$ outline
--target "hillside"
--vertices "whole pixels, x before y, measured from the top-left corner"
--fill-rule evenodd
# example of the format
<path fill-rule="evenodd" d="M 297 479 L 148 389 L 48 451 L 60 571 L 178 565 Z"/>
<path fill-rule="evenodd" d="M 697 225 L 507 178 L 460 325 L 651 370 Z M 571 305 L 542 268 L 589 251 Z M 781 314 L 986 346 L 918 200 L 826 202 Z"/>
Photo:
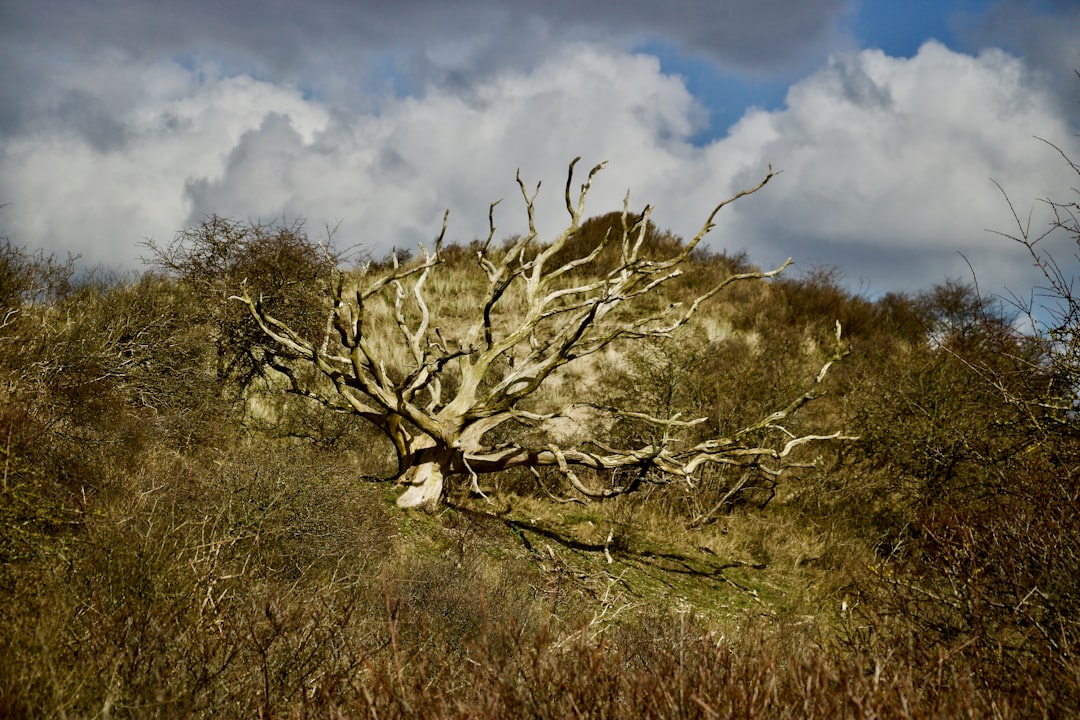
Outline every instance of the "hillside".
<path fill-rule="evenodd" d="M 216 218 L 180 237 L 192 249 L 200 238 L 248 250 L 237 265 L 163 248 L 156 269 L 137 277 L 102 277 L 5 242 L 0 249 L 2 415 L 0 715 L 19 717 L 829 717 L 1060 716 L 1079 706 L 1080 444 L 1073 412 L 1059 403 L 1072 387 L 1059 342 L 1017 332 L 1011 315 L 964 283 L 947 282 L 919 293 L 868 299 L 845 291 L 836 272 L 817 270 L 734 284 L 719 293 L 669 339 L 618 343 L 568 366 L 528 402 L 537 416 L 569 399 L 615 405 L 649 417 L 708 418 L 702 425 L 668 429 L 687 445 L 747 425 L 808 392 L 843 328 L 844 356 L 821 381 L 821 394 L 785 422 L 791 436 L 827 428 L 858 438 L 806 445 L 780 473 L 718 464 L 685 481 L 651 469 L 636 491 L 601 500 L 582 496 L 556 467 L 484 474 L 476 492 L 466 475 L 456 478 L 433 513 L 399 509 L 394 447 L 357 414 L 333 413 L 288 390 L 282 367 L 298 359 L 268 340 L 234 294 L 253 287 L 282 319 L 316 333 L 324 327 L 334 269 L 299 225 L 254 228 Z M 449 246 L 427 287 L 428 309 L 448 339 L 475 320 L 484 280 L 468 247 Z M 746 258 L 694 250 L 678 279 L 624 312 L 646 314 L 693 299 L 727 274 L 757 271 Z M 648 441 L 657 424 L 581 416 L 522 430 L 571 445 L 585 429 L 619 446 Z M 562 262 L 587 255 L 614 215 L 585 224 Z M 372 342 L 387 346 L 395 308 L 371 306 Z M 650 226 L 646 248 L 658 258 L 683 246 L 683 240 Z M 343 285 L 395 264 L 390 258 L 346 267 Z M 604 276 L 610 257 L 603 256 L 566 282 Z M 618 485 L 615 470 L 581 472 L 588 483 Z"/>

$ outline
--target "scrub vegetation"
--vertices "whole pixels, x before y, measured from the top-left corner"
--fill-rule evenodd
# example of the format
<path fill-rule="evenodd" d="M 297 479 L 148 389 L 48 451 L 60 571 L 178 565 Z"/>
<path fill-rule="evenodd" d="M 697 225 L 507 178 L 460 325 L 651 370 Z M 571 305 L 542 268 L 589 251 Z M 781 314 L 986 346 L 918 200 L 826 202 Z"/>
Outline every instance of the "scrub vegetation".
<path fill-rule="evenodd" d="M 348 256 L 294 223 L 261 225 L 214 217 L 147 251 L 151 270 L 134 277 L 79 272 L 76 264 L 0 242 L 0 715 L 14 717 L 577 717 L 826 718 L 1063 717 L 1080 706 L 1080 427 L 1076 416 L 1080 305 L 1072 294 L 1075 258 L 1049 254 L 1050 238 L 1080 243 L 1076 198 L 1055 202 L 1047 237 L 1020 222 L 1009 235 L 1047 280 L 1020 304 L 985 297 L 970 283 L 950 280 L 920 292 L 869 299 L 845 290 L 837 270 L 780 271 L 667 234 L 630 209 L 588 219 L 568 187 L 569 230 L 559 237 L 497 238 L 380 258 Z M 538 304 L 526 282 L 540 257 L 559 273 L 545 289 L 563 304 Z M 566 346 L 566 360 L 547 372 L 551 350 Z"/>

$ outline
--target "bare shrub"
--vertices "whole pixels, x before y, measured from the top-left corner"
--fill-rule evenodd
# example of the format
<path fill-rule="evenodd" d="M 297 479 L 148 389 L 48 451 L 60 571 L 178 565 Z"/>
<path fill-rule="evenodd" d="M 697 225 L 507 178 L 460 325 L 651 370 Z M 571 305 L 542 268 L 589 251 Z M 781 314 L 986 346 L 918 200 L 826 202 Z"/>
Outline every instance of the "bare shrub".
<path fill-rule="evenodd" d="M 366 654 L 377 649 L 385 624 L 378 580 L 392 543 L 385 509 L 372 485 L 364 496 L 342 478 L 331 474 L 323 458 L 265 447 L 227 457 L 209 449 L 196 458 L 181 459 L 169 453 L 151 455 L 129 492 L 100 504 L 68 548 L 68 563 L 13 570 L 5 584 L 8 599 L 32 598 L 31 609 L 7 601 L 0 670 L 0 699 L 21 714 L 94 714 L 105 711 L 132 716 L 249 716 L 303 703 L 320 683 L 341 682 L 358 671 Z M 28 612 L 39 603 L 49 611 Z"/>
<path fill-rule="evenodd" d="M 192 319 L 205 325 L 216 353 L 215 372 L 219 381 L 232 380 L 245 387 L 258 377 L 284 350 L 275 343 L 268 343 L 252 317 L 229 298 L 245 288 L 284 320 L 309 333 L 321 331 L 326 319 L 325 286 L 342 256 L 330 243 L 312 240 L 304 230 L 302 222 L 271 224 L 237 221 L 213 215 L 193 228 L 178 233 L 171 242 L 163 246 L 148 240 L 146 246 L 150 252 L 147 262 L 182 283 L 193 296 Z"/>
<path fill-rule="evenodd" d="M 1018 218 L 1018 240 L 1043 270 L 1048 284 L 1036 292 L 1046 314 L 1027 304 L 1032 333 L 1021 334 L 996 305 L 972 288 L 951 282 L 923 295 L 922 306 L 926 338 L 921 361 L 893 398 L 909 409 L 906 417 L 893 417 L 895 427 L 869 426 L 880 440 L 895 467 L 914 480 L 917 491 L 909 496 L 908 527 L 887 550 L 863 608 L 868 625 L 914 658 L 913 662 L 967 663 L 978 687 L 1009 697 L 1031 698 L 1049 717 L 1069 713 L 1080 703 L 1080 631 L 1073 609 L 1080 600 L 1080 527 L 1076 524 L 1080 513 L 1080 445 L 1075 416 L 1075 336 L 1070 327 L 1076 312 L 1068 273 L 1045 253 Z M 1080 229 L 1068 204 L 1052 203 L 1050 231 L 1080 238 Z"/>

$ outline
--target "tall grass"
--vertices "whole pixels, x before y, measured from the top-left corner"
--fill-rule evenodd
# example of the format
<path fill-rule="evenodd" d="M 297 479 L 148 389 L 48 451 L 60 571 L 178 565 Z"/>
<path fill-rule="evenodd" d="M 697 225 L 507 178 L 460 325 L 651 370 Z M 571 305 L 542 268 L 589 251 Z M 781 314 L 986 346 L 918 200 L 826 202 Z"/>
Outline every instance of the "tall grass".
<path fill-rule="evenodd" d="M 639 403 L 643 411 L 708 416 L 713 432 L 773 408 L 814 369 L 837 316 L 845 323 L 853 351 L 807 422 L 852 425 L 863 440 L 802 458 L 815 464 L 776 479 L 718 472 L 690 485 L 649 477 L 640 493 L 602 503 L 575 501 L 556 475 L 507 474 L 493 479 L 492 504 L 456 488 L 448 508 L 435 515 L 399 512 L 391 485 L 371 481 L 394 472 L 387 446 L 351 421 L 317 415 L 302 400 L 272 401 L 275 385 L 246 377 L 244 387 L 218 375 L 213 318 L 203 320 L 190 292 L 166 277 L 74 284 L 56 262 L 0 250 L 0 278 L 27 286 L 2 296 L 7 322 L 0 326 L 0 717 L 368 717 L 823 718 L 1062 717 L 1076 710 L 1080 675 L 1076 657 L 1076 444 L 1072 425 L 1036 442 L 1022 417 L 985 384 L 972 391 L 971 364 L 1008 356 L 979 341 L 945 352 L 926 341 L 925 324 L 942 308 L 936 295 L 869 302 L 845 294 L 827 274 L 765 286 L 736 286 L 713 313 L 671 343 L 593 359 L 552 391 L 567 397 L 588 391 Z M 455 296 L 437 311 L 464 316 L 476 280 L 451 264 L 442 289 Z M 702 275 L 727 272 L 743 259 L 700 256 Z M 632 440 L 643 429 L 627 424 L 609 427 L 612 438 Z"/>

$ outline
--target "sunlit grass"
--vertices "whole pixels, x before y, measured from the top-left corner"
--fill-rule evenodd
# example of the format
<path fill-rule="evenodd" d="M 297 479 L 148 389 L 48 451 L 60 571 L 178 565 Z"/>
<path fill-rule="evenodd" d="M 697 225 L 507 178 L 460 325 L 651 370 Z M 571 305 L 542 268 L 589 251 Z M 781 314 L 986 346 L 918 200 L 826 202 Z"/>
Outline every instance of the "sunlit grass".
<path fill-rule="evenodd" d="M 720 469 L 686 481 L 650 475 L 636 494 L 586 503 L 557 472 L 507 472 L 479 478 L 486 500 L 460 478 L 451 483 L 447 506 L 432 514 L 397 510 L 392 447 L 359 420 L 288 395 L 273 373 L 244 387 L 215 375 L 215 334 L 170 280 L 94 288 L 93 294 L 22 312 L 0 334 L 1 539 L 0 590 L 0 715 L 15 717 L 999 717 L 1060 716 L 1076 703 L 1079 674 L 1071 655 L 1073 505 L 1073 436 L 1026 445 L 1020 460 L 995 456 L 1027 428 L 953 356 L 926 349 L 902 312 L 849 296 L 824 282 L 734 285 L 672 338 L 641 347 L 619 343 L 567 365 L 538 391 L 531 408 L 618 401 L 645 411 L 707 418 L 671 442 L 694 442 L 786 404 L 819 368 L 839 316 L 850 320 L 852 352 L 830 377 L 826 396 L 790 422 L 855 427 L 863 440 L 809 451 L 781 478 Z M 479 269 L 464 262 L 434 267 L 425 286 L 433 324 L 447 340 L 467 337 L 486 289 Z M 587 407 L 555 422 L 521 430 L 539 445 L 553 439 L 568 445 L 597 431 L 612 444 L 640 440 L 648 430 Z M 373 297 L 364 309 L 371 339 L 394 372 L 406 372 L 414 360 L 395 321 L 394 294 Z M 705 258 L 640 313 L 686 298 L 731 268 L 731 262 Z M 1045 573 L 1022 604 L 980 600 L 1034 571 Z M 507 333 L 527 309 L 516 285 L 495 314 L 494 332 Z M 594 487 L 626 480 L 608 473 L 580 473 Z M 405 322 L 415 329 L 419 307 L 404 301 Z"/>

